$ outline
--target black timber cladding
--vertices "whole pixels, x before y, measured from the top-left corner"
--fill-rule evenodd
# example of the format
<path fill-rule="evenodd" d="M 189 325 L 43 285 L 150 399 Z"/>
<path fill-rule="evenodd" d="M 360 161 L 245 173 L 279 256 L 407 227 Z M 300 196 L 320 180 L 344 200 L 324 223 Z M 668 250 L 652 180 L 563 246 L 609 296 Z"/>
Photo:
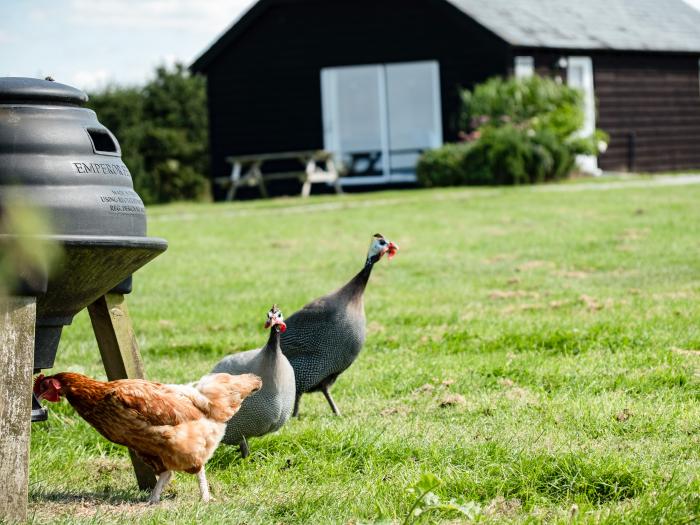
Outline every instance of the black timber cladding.
<path fill-rule="evenodd" d="M 325 67 L 425 60 L 437 60 L 440 65 L 443 130 L 444 141 L 456 140 L 459 109 L 458 88 L 471 86 L 492 76 L 509 74 L 516 55 L 533 55 L 538 73 L 566 76 L 554 67 L 560 56 L 592 56 L 598 112 L 597 125 L 612 135 L 608 151 L 598 160 L 602 169 L 652 171 L 700 168 L 700 93 L 697 52 L 680 53 L 594 49 L 557 49 L 512 46 L 499 36 L 479 24 L 450 2 L 439 0 L 261 0 L 192 65 L 192 69 L 208 76 L 212 173 L 216 177 L 229 174 L 224 158 L 230 155 L 318 148 L 323 146 L 321 106 L 320 70 Z"/>
<path fill-rule="evenodd" d="M 700 53 L 659 53 L 577 50 L 559 50 L 519 49 L 513 53 L 534 56 L 536 73 L 546 76 L 566 75 L 555 67 L 558 58 L 564 56 L 588 56 L 592 58 L 597 111 L 596 126 L 611 135 L 607 151 L 599 157 L 599 165 L 603 170 L 652 172 L 700 169 Z"/>
<path fill-rule="evenodd" d="M 492 76 L 504 74 L 508 66 L 508 47 L 503 41 L 477 24 L 446 2 L 428 0 L 310 0 L 302 2 L 273 2 L 226 47 L 218 51 L 214 58 L 193 67 L 203 67 L 208 77 L 212 170 L 215 177 L 229 174 L 224 158 L 230 155 L 321 148 L 323 144 L 320 73 L 323 67 L 425 60 L 438 60 L 440 68 L 443 128 L 444 140 L 456 139 L 460 87 L 470 87 Z"/>
<path fill-rule="evenodd" d="M 666 171 L 700 169 L 700 76 L 698 70 L 698 55 L 688 56 L 634 56 L 615 54 L 594 56 L 594 74 L 595 90 L 598 101 L 598 125 L 611 135 L 610 149 L 600 159 L 601 168 L 611 170 L 630 169 L 634 171 Z"/>

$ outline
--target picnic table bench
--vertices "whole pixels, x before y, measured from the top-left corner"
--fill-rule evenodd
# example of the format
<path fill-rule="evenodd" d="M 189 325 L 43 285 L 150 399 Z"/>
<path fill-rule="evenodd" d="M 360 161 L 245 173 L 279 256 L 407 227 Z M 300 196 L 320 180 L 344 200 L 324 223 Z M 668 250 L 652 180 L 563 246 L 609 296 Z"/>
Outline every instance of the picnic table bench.
<path fill-rule="evenodd" d="M 216 177 L 215 182 L 223 186 L 228 186 L 226 201 L 232 201 L 235 197 L 237 190 L 242 186 L 258 186 L 261 196 L 267 198 L 268 194 L 265 185 L 266 181 L 289 179 L 298 179 L 302 184 L 301 197 L 308 197 L 313 183 L 323 182 L 332 184 L 338 194 L 342 193 L 339 179 L 339 175 L 334 162 L 332 153 L 324 150 L 309 150 L 307 151 L 299 151 L 226 157 L 226 161 L 231 164 L 231 172 L 229 177 Z M 297 161 L 300 165 L 298 170 L 279 172 L 262 172 L 263 165 L 271 161 Z"/>

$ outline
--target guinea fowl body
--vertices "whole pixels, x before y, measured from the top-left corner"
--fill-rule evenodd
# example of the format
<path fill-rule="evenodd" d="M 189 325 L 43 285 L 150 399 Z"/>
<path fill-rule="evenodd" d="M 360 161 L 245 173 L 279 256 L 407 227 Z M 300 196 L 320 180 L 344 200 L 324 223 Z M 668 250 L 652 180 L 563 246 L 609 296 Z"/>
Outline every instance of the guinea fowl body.
<path fill-rule="evenodd" d="M 287 330 L 281 337 L 282 350 L 289 360 L 294 370 L 296 386 L 296 394 L 295 415 L 298 409 L 298 401 L 302 394 L 319 390 L 323 392 L 335 413 L 339 413 L 328 391 L 339 375 L 347 369 L 357 358 L 365 341 L 366 325 L 363 296 L 374 262 L 369 259 L 364 268 L 349 282 L 339 290 L 315 300 L 305 306 L 287 319 Z"/>
<path fill-rule="evenodd" d="M 243 458 L 248 455 L 247 438 L 260 436 L 279 430 L 291 416 L 295 399 L 295 387 L 294 370 L 286 357 L 282 354 L 279 344 L 280 335 L 277 327 L 272 327 L 268 343 L 262 348 L 230 355 L 223 359 L 214 367 L 213 371 L 240 374 L 244 370 L 259 375 L 263 382 L 262 388 L 243 403 L 238 413 L 228 421 L 222 441 L 227 444 L 240 446 Z"/>

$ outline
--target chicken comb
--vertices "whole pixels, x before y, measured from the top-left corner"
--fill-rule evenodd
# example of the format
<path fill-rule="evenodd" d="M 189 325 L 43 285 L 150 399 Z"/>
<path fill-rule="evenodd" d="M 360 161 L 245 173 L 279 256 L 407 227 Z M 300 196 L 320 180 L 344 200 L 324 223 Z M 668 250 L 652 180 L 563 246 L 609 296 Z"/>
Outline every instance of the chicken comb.
<path fill-rule="evenodd" d="M 45 379 L 45 375 L 44 374 L 40 374 L 35 378 L 33 386 L 33 392 L 36 393 L 39 386 L 41 382 Z"/>

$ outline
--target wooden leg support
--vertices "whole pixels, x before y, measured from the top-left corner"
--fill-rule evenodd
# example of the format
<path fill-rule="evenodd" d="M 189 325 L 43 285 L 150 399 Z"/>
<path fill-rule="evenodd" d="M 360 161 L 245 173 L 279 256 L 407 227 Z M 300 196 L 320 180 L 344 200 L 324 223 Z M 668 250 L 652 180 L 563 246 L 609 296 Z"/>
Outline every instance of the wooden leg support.
<path fill-rule="evenodd" d="M 0 492 L 0 522 L 25 521 L 27 516 L 31 399 L 36 311 L 35 298 L 25 297 L 0 297 L 0 478 L 2 485 Z"/>
<path fill-rule="evenodd" d="M 88 307 L 93 328 L 107 376 L 109 380 L 145 377 L 143 364 L 127 307 L 126 300 L 123 294 L 111 293 L 101 297 Z M 146 465 L 130 450 L 131 459 L 133 464 L 139 488 L 143 490 L 155 488 L 156 478 L 152 470 Z"/>

